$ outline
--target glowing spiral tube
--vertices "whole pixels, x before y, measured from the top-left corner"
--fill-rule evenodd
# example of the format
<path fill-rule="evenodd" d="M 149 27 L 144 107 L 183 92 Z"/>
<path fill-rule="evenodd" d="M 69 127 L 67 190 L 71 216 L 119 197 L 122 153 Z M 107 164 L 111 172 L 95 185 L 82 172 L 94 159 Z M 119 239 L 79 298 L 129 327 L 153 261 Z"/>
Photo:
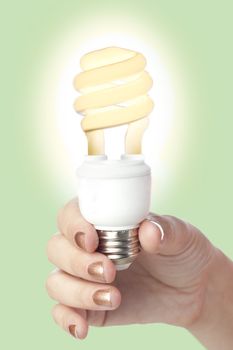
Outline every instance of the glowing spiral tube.
<path fill-rule="evenodd" d="M 83 130 L 86 134 L 88 141 L 88 155 L 104 154 L 104 133 L 103 129 L 125 124 L 129 124 L 126 135 L 125 144 L 125 153 L 130 154 L 134 154 L 141 153 L 141 141 L 143 133 L 148 123 L 148 114 L 153 110 L 153 103 L 151 99 L 147 94 L 152 86 L 152 79 L 144 69 L 146 65 L 146 61 L 143 55 L 137 52 L 131 50 L 115 47 L 110 47 L 91 52 L 85 55 L 81 58 L 80 65 L 83 71 L 75 77 L 74 86 L 81 94 L 76 100 L 74 106 L 75 110 L 84 116 L 81 123 Z"/>

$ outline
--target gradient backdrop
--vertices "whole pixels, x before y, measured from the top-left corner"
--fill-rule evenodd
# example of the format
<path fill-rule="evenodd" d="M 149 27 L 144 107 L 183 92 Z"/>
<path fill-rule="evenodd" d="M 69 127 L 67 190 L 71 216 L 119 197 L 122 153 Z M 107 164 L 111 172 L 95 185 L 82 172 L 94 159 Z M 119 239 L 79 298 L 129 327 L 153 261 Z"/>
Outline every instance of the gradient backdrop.
<path fill-rule="evenodd" d="M 232 218 L 233 176 L 232 156 L 233 142 L 232 134 L 233 124 L 232 90 L 233 72 L 232 16 L 233 6 L 231 1 L 146 0 L 137 2 L 129 0 L 107 1 L 52 0 L 30 1 L 1 2 L 0 8 L 1 112 L 1 214 L 1 348 L 8 349 L 90 349 L 110 349 L 129 348 L 140 349 L 144 346 L 148 349 L 203 349 L 185 330 L 165 325 L 132 326 L 101 329 L 91 329 L 87 340 L 77 342 L 62 331 L 54 324 L 50 316 L 50 309 L 53 303 L 48 299 L 44 287 L 46 276 L 52 268 L 45 257 L 45 247 L 48 239 L 56 230 L 55 219 L 58 208 L 75 194 L 73 172 L 74 159 L 65 162 L 70 156 L 67 138 L 57 129 L 56 118 L 57 99 L 50 87 L 60 81 L 62 67 L 54 57 L 59 52 L 65 55 L 64 64 L 69 61 L 65 54 L 71 52 L 74 43 L 71 39 L 77 34 L 76 50 L 96 32 L 101 31 L 106 34 L 108 27 L 116 33 L 117 27 L 127 35 L 137 37 L 159 55 L 166 73 L 159 81 L 169 81 L 164 90 L 171 89 L 167 105 L 174 104 L 170 113 L 173 120 L 169 138 L 162 146 L 157 162 L 161 167 L 152 166 L 156 182 L 153 192 L 153 209 L 160 213 L 168 213 L 188 220 L 203 230 L 212 242 L 233 258 Z M 70 102 L 71 96 L 66 95 L 63 100 Z M 77 149 L 77 157 L 83 152 Z"/>

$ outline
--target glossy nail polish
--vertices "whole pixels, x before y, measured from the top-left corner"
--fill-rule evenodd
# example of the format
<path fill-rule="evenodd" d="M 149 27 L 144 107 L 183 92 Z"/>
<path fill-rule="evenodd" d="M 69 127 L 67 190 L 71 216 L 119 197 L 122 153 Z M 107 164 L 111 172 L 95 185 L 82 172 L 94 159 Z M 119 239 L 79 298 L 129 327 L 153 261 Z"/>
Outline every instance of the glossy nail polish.
<path fill-rule="evenodd" d="M 72 336 L 76 338 L 78 338 L 76 327 L 77 326 L 73 324 L 69 326 L 69 331 Z"/>
<path fill-rule="evenodd" d="M 104 289 L 106 290 L 98 290 L 94 293 L 93 298 L 93 302 L 94 300 L 95 304 L 102 306 L 112 306 L 111 298 L 111 294 L 109 289 Z"/>
<path fill-rule="evenodd" d="M 88 270 L 89 275 L 101 281 L 105 282 L 104 269 L 103 263 L 100 260 L 99 262 L 95 262 L 89 265 Z"/>
<path fill-rule="evenodd" d="M 82 232 L 77 232 L 75 235 L 74 240 L 75 238 L 75 242 L 79 248 L 85 249 L 85 234 Z"/>

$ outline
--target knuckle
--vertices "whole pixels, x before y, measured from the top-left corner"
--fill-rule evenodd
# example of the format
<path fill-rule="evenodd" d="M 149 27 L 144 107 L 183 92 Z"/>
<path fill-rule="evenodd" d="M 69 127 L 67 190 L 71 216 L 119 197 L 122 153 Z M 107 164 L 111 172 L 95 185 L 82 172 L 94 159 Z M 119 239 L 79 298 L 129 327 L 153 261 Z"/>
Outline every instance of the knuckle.
<path fill-rule="evenodd" d="M 57 233 L 51 237 L 48 241 L 46 247 L 46 254 L 48 258 L 49 261 L 53 263 L 53 259 L 52 258 L 53 254 L 56 244 L 59 240 L 61 237 L 62 236 L 58 233 Z"/>
<path fill-rule="evenodd" d="M 51 278 L 51 276 L 49 275 L 46 280 L 45 284 L 45 288 L 46 288 L 48 294 L 51 295 L 52 288 L 51 283 L 52 283 Z"/>
<path fill-rule="evenodd" d="M 49 296 L 52 297 L 54 293 L 54 291 L 56 288 L 57 271 L 57 269 L 55 269 L 55 270 L 51 272 L 49 276 L 47 278 L 45 283 L 45 287 Z"/>

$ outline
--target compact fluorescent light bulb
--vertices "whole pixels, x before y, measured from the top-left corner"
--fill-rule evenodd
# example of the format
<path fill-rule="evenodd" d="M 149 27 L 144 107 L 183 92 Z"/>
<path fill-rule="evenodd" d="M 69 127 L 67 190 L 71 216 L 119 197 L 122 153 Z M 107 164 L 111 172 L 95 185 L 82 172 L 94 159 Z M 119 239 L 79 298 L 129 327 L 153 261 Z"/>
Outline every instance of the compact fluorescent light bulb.
<path fill-rule="evenodd" d="M 149 166 L 145 164 L 143 155 L 141 153 L 141 140 L 148 123 L 148 114 L 153 110 L 153 102 L 147 94 L 152 85 L 152 79 L 145 70 L 146 61 L 143 55 L 131 50 L 115 47 L 109 47 L 88 53 L 81 58 L 80 64 L 82 71 L 75 78 L 74 83 L 75 89 L 79 91 L 81 95 L 76 100 L 74 106 L 76 111 L 82 114 L 83 118 L 81 123 L 83 130 L 86 134 L 88 143 L 88 154 L 85 158 L 83 164 L 77 169 L 78 183 L 78 193 L 80 210 L 85 219 L 94 225 L 99 235 L 99 251 L 107 255 L 116 265 L 117 270 L 127 269 L 140 251 L 137 230 L 141 221 L 143 221 L 149 212 L 150 202 L 151 174 Z M 125 154 L 118 160 L 113 160 L 106 158 L 104 146 L 104 129 L 125 124 L 128 124 L 125 140 Z"/>

